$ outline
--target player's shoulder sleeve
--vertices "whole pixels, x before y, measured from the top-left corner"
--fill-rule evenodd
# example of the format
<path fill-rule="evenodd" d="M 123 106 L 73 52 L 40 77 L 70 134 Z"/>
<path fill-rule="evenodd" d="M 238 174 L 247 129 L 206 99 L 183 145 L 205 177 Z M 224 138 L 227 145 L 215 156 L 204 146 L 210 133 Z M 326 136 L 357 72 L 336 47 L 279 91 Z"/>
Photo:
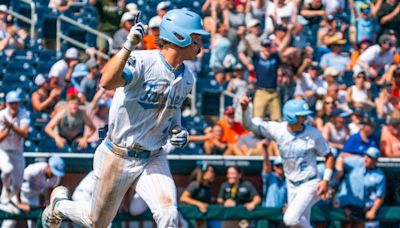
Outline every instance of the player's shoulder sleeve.
<path fill-rule="evenodd" d="M 315 148 L 314 148 L 318 155 L 325 156 L 330 152 L 330 150 L 328 142 L 323 136 L 320 131 L 319 131 L 315 128 L 311 126 L 307 126 L 308 130 L 312 132 L 311 133 L 315 141 Z"/>
<path fill-rule="evenodd" d="M 144 51 L 136 51 L 132 52 L 127 61 L 124 68 L 122 73 L 122 77 L 125 81 L 125 86 L 134 84 L 142 78 L 144 77 L 145 67 L 144 59 L 147 58 L 146 52 Z"/>
<path fill-rule="evenodd" d="M 274 140 L 278 137 L 279 133 L 280 132 L 281 132 L 286 129 L 283 128 L 285 128 L 284 123 L 281 123 L 273 121 L 269 121 L 267 122 L 263 121 L 257 125 L 258 131 L 259 132 L 266 138 L 269 139 L 274 139 Z"/>

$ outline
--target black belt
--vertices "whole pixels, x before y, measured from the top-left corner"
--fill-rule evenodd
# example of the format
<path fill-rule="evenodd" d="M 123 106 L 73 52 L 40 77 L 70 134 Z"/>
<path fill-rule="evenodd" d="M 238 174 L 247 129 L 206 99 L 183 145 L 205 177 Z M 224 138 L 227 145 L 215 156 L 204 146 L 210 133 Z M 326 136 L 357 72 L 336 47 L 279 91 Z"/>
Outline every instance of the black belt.
<path fill-rule="evenodd" d="M 153 151 L 145 150 L 133 150 L 121 147 L 118 146 L 114 144 L 107 138 L 104 140 L 104 144 L 114 153 L 123 157 L 125 157 L 137 159 L 147 159 L 161 151 L 161 148 Z"/>
<path fill-rule="evenodd" d="M 293 181 L 289 180 L 289 182 L 293 184 L 294 186 L 298 186 L 309 181 L 316 179 L 318 176 L 319 175 L 315 175 L 309 178 L 304 179 L 299 181 Z"/>

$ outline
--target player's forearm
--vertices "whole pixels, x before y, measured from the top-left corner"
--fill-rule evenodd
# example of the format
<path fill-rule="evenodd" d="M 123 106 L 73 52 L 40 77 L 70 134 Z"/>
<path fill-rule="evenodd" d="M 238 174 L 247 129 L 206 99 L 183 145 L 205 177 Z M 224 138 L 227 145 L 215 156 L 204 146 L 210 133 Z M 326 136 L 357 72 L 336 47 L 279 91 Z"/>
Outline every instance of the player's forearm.
<path fill-rule="evenodd" d="M 182 194 L 182 196 L 180 198 L 180 202 L 185 203 L 191 205 L 195 205 L 197 206 L 203 203 L 203 202 L 196 200 L 190 197 L 189 194 Z"/>
<path fill-rule="evenodd" d="M 45 127 L 45 132 L 51 137 L 54 139 L 58 138 L 59 137 L 61 136 L 55 131 L 54 130 L 52 127 L 48 126 Z"/>
<path fill-rule="evenodd" d="M 250 112 L 247 107 L 247 109 L 245 110 L 243 110 L 242 115 L 242 121 L 244 128 L 245 128 L 250 131 L 257 132 L 258 134 L 258 130 L 256 125 L 254 125 L 251 119 Z"/>
<path fill-rule="evenodd" d="M 3 129 L 0 133 L 0 142 L 1 142 L 6 138 L 8 134 L 10 129 L 8 128 Z"/>
<path fill-rule="evenodd" d="M 26 126 L 16 127 L 18 126 L 13 125 L 12 128 L 13 131 L 19 136 L 23 138 L 27 137 L 28 133 L 28 127 Z"/>
<path fill-rule="evenodd" d="M 117 54 L 110 59 L 104 67 L 100 81 L 100 85 L 104 88 L 108 90 L 112 90 L 122 86 L 126 83 L 122 76 L 122 73 L 126 63 L 129 57 L 131 52 L 124 48 L 122 48 Z"/>

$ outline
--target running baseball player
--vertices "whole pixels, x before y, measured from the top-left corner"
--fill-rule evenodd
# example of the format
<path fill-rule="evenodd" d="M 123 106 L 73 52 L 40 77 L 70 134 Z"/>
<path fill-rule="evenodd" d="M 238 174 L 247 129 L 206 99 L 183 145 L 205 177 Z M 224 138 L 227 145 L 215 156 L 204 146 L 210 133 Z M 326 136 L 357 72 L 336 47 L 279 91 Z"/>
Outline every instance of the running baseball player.
<path fill-rule="evenodd" d="M 65 173 L 65 164 L 62 158 L 58 157 L 52 157 L 46 162 L 38 162 L 30 165 L 25 168 L 24 172 L 23 183 L 21 189 L 21 201 L 27 204 L 30 208 L 35 207 L 41 206 L 39 198 L 44 193 L 51 188 L 54 188 L 59 185 L 61 178 Z M 4 220 L 2 224 L 2 228 L 13 228 L 16 224 L 16 220 Z M 28 219 L 28 227 L 32 228 L 36 227 L 34 221 Z M 15 200 L 16 196 L 12 199 Z"/>
<path fill-rule="evenodd" d="M 68 190 L 64 187 L 58 187 L 52 191 L 50 203 L 45 209 L 42 215 L 42 222 L 45 227 L 58 227 L 62 219 L 66 218 L 85 227 L 105 228 L 109 225 L 115 216 L 123 197 L 128 189 L 133 185 L 136 192 L 148 205 L 158 227 L 177 227 L 178 221 L 176 190 L 165 154 L 161 148 L 169 140 L 171 144 L 179 148 L 184 147 L 188 141 L 188 132 L 181 127 L 181 106 L 190 91 L 195 80 L 192 73 L 184 66 L 183 61 L 194 59 L 201 49 L 202 45 L 202 35 L 209 35 L 203 28 L 200 16 L 188 10 L 174 9 L 165 14 L 160 25 L 159 50 L 133 51 L 136 46 L 141 42 L 146 27 L 139 21 L 139 13 L 136 19 L 136 23 L 130 31 L 122 49 L 108 62 L 104 68 L 100 83 L 103 88 L 110 90 L 116 89 L 110 110 L 109 129 L 107 136 L 96 150 L 94 157 L 94 170 L 95 184 L 90 208 L 78 202 L 68 200 Z"/>
<path fill-rule="evenodd" d="M 1 200 L 0 209 L 15 214 L 20 213 L 20 208 L 27 208 L 21 203 L 20 196 L 20 191 L 23 179 L 25 164 L 25 160 L 23 156 L 23 142 L 28 133 L 28 129 L 30 122 L 29 114 L 25 109 L 19 106 L 22 99 L 20 95 L 17 91 L 9 91 L 6 96 L 6 108 L 0 111 L 0 166 L 2 185 Z M 11 200 L 13 196 L 17 196 L 16 206 Z"/>
<path fill-rule="evenodd" d="M 260 120 L 253 123 L 251 117 L 247 108 L 250 102 L 250 97 L 244 96 L 241 100 L 241 104 L 243 111 L 242 119 L 245 128 L 263 135 L 264 137 L 275 140 L 278 146 L 283 163 L 285 176 L 287 181 L 288 195 L 288 206 L 283 219 L 286 226 L 301 227 L 305 228 L 312 227 L 310 221 L 310 215 L 312 206 L 321 198 L 325 198 L 328 188 L 328 183 L 332 176 L 334 164 L 334 158 L 329 149 L 329 145 L 317 129 L 309 125 L 305 124 L 308 115 L 312 113 L 309 109 L 307 103 L 303 100 L 290 100 L 286 102 L 283 108 L 283 114 L 284 122 L 274 122 L 272 121 L 264 122 Z M 318 178 L 316 155 L 325 156 L 326 169 L 322 180 Z"/>

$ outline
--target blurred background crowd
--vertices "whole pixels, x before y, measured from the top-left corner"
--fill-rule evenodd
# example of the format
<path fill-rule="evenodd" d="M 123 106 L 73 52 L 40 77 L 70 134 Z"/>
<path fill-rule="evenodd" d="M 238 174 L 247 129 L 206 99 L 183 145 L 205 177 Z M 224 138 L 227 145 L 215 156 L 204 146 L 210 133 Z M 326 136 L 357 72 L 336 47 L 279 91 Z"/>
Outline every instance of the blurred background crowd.
<path fill-rule="evenodd" d="M 228 184 L 223 184 L 216 200 L 207 194 L 214 175 L 212 168 L 205 168 L 195 184 L 189 186 L 180 199 L 184 202 L 197 205 L 203 211 L 208 203 L 218 203 L 230 206 L 243 203 L 250 210 L 261 203 L 265 206 L 283 206 L 286 202 L 282 164 L 278 158 L 271 163 L 268 156 L 279 156 L 279 150 L 275 143 L 245 130 L 241 123 L 240 97 L 246 94 L 253 96 L 253 116 L 267 120 L 282 121 L 281 109 L 285 101 L 294 98 L 304 99 L 315 113 L 308 122 L 318 128 L 329 143 L 333 154 L 337 157 L 337 177 L 332 184 L 332 193 L 338 191 L 337 200 L 328 203 L 349 208 L 355 213 L 359 207 L 374 219 L 374 201 L 385 198 L 385 174 L 375 166 L 379 157 L 400 157 L 400 40 L 400 3 L 395 0 L 200 0 L 189 1 L 179 0 L 167 1 L 145 0 L 35 0 L 36 12 L 37 38 L 31 37 L 26 23 L 7 13 L 11 9 L 24 15 L 30 10 L 20 1 L 1 1 L 0 8 L 0 107 L 11 116 L 18 114 L 21 126 L 26 126 L 26 134 L 18 134 L 24 141 L 19 145 L 24 152 L 48 152 L 93 153 L 99 142 L 98 130 L 106 126 L 113 92 L 100 88 L 98 83 L 102 68 L 107 60 L 101 53 L 111 56 L 121 48 L 137 14 L 141 12 L 141 20 L 148 24 L 149 28 L 139 49 L 158 49 L 156 42 L 162 17 L 169 9 L 186 8 L 201 14 L 205 28 L 212 34 L 203 41 L 204 47 L 195 60 L 186 63 L 197 76 L 196 87 L 183 109 L 183 125 L 191 132 L 189 148 L 182 150 L 171 149 L 172 154 L 264 156 L 264 165 L 262 175 L 263 187 L 258 194 L 250 182 L 241 182 L 241 170 L 234 166 L 227 170 Z M 57 32 L 57 19 L 61 14 L 112 37 L 112 46 L 107 41 L 66 23 L 61 23 L 62 32 L 87 45 L 87 50 L 80 49 L 64 41 L 60 52 L 55 51 Z M 200 195 L 202 202 L 184 199 L 194 194 Z M 11 129 L 9 134 L 0 139 L 0 148 L 4 149 L 1 140 L 13 136 Z M 220 101 L 221 93 L 228 97 L 223 105 Z M 241 200 L 241 192 L 239 185 L 247 191 Z M 10 122 L 0 119 L 4 127 Z"/>

